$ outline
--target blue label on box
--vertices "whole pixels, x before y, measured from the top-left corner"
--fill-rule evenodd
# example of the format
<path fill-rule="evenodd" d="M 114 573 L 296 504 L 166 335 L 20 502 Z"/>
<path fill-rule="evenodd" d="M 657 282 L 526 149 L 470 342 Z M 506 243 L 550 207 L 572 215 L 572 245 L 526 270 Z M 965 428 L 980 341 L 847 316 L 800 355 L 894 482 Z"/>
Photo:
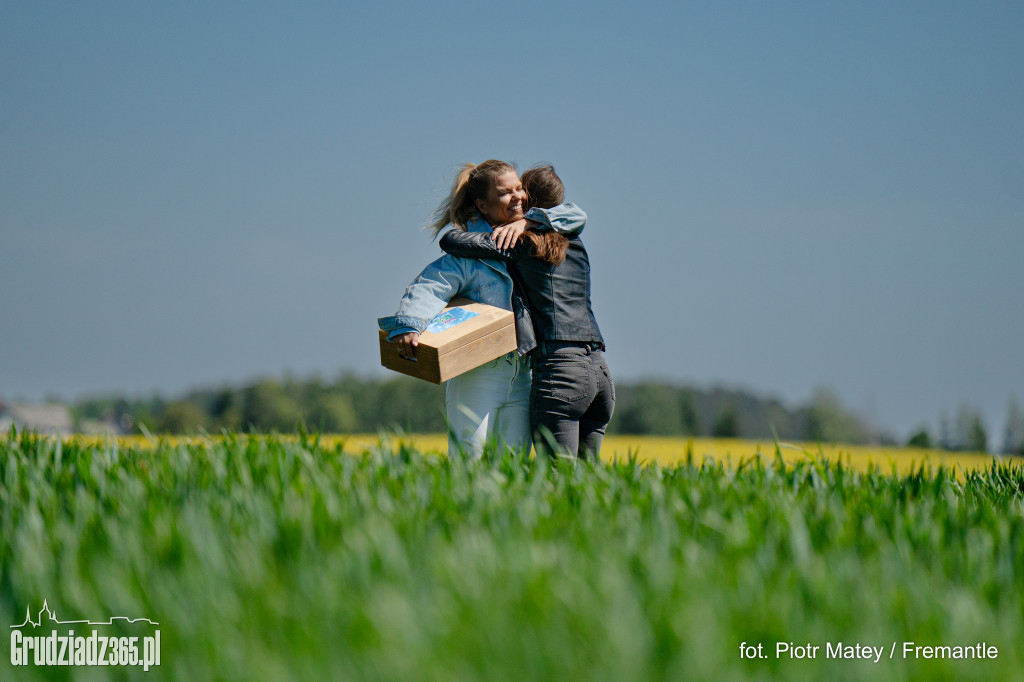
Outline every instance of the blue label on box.
<path fill-rule="evenodd" d="M 439 333 L 444 331 L 478 315 L 479 313 L 467 310 L 463 308 L 455 307 L 444 311 L 433 319 L 427 326 L 425 331 L 435 333 Z"/>

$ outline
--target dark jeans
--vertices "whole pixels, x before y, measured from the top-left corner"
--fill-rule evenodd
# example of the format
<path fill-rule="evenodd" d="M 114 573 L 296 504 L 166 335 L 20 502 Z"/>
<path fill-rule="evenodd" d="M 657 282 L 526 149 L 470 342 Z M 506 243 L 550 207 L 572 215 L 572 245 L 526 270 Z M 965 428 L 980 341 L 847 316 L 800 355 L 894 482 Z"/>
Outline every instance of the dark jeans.
<path fill-rule="evenodd" d="M 537 451 L 552 454 L 552 449 L 582 459 L 597 458 L 605 432 L 613 411 L 615 399 L 614 386 L 602 352 L 581 344 L 545 342 L 531 354 L 533 375 L 530 399 L 530 425 Z"/>

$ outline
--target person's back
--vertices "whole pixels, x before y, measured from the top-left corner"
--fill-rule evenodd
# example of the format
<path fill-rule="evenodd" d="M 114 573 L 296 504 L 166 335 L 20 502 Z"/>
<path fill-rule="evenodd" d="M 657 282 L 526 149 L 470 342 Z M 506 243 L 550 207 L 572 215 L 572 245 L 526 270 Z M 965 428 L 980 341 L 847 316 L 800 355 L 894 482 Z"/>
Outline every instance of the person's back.
<path fill-rule="evenodd" d="M 531 229 L 524 232 L 522 250 L 514 262 L 522 279 L 524 292 L 532 312 L 537 341 L 576 341 L 602 344 L 603 340 L 591 304 L 590 262 L 587 252 L 578 234 L 566 236 L 555 232 Z M 527 170 L 520 178 L 527 193 L 527 207 L 549 209 L 564 202 L 564 187 L 552 166 L 543 166 Z"/>
<path fill-rule="evenodd" d="M 581 239 L 577 235 L 567 238 L 565 258 L 560 264 L 556 265 L 535 257 L 521 257 L 514 261 L 524 287 L 524 293 L 531 309 L 537 341 L 572 341 L 604 343 L 591 304 L 591 282 L 589 257 Z"/>

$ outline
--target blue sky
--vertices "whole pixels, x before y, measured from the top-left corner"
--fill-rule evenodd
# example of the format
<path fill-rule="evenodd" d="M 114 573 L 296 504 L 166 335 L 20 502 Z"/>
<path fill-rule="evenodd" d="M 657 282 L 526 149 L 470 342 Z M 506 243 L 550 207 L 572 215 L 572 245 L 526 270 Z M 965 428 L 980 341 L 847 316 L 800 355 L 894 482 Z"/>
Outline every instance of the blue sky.
<path fill-rule="evenodd" d="M 701 3 L 210 3 L 206 6 L 129 2 L 6 2 L 0 10 L 0 284 L 4 299 L 0 345 L 0 398 L 161 392 L 166 395 L 260 376 L 356 373 L 378 376 L 375 317 L 391 314 L 406 283 L 440 251 L 420 227 L 443 196 L 460 162 L 496 157 L 527 166 L 551 161 L 590 218 L 585 237 L 594 268 L 594 306 L 609 346 L 609 362 L 618 380 L 657 376 L 704 385 L 743 386 L 796 404 L 827 385 L 849 406 L 900 435 L 966 403 L 983 410 L 995 445 L 1010 396 L 1024 401 L 1024 316 L 1021 312 L 1024 194 L 1024 5 L 1015 2 Z"/>

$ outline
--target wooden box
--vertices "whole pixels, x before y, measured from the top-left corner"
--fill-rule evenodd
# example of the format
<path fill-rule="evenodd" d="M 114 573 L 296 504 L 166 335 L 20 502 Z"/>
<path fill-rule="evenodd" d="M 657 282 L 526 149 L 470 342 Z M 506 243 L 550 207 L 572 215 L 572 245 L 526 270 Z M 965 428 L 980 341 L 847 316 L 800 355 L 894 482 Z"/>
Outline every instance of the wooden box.
<path fill-rule="evenodd" d="M 440 383 L 517 349 L 517 345 L 513 312 L 463 298 L 455 298 L 430 324 L 418 339 L 415 362 L 400 357 L 396 344 L 387 342 L 387 332 L 379 330 L 381 364 L 388 369 L 435 383 Z"/>

